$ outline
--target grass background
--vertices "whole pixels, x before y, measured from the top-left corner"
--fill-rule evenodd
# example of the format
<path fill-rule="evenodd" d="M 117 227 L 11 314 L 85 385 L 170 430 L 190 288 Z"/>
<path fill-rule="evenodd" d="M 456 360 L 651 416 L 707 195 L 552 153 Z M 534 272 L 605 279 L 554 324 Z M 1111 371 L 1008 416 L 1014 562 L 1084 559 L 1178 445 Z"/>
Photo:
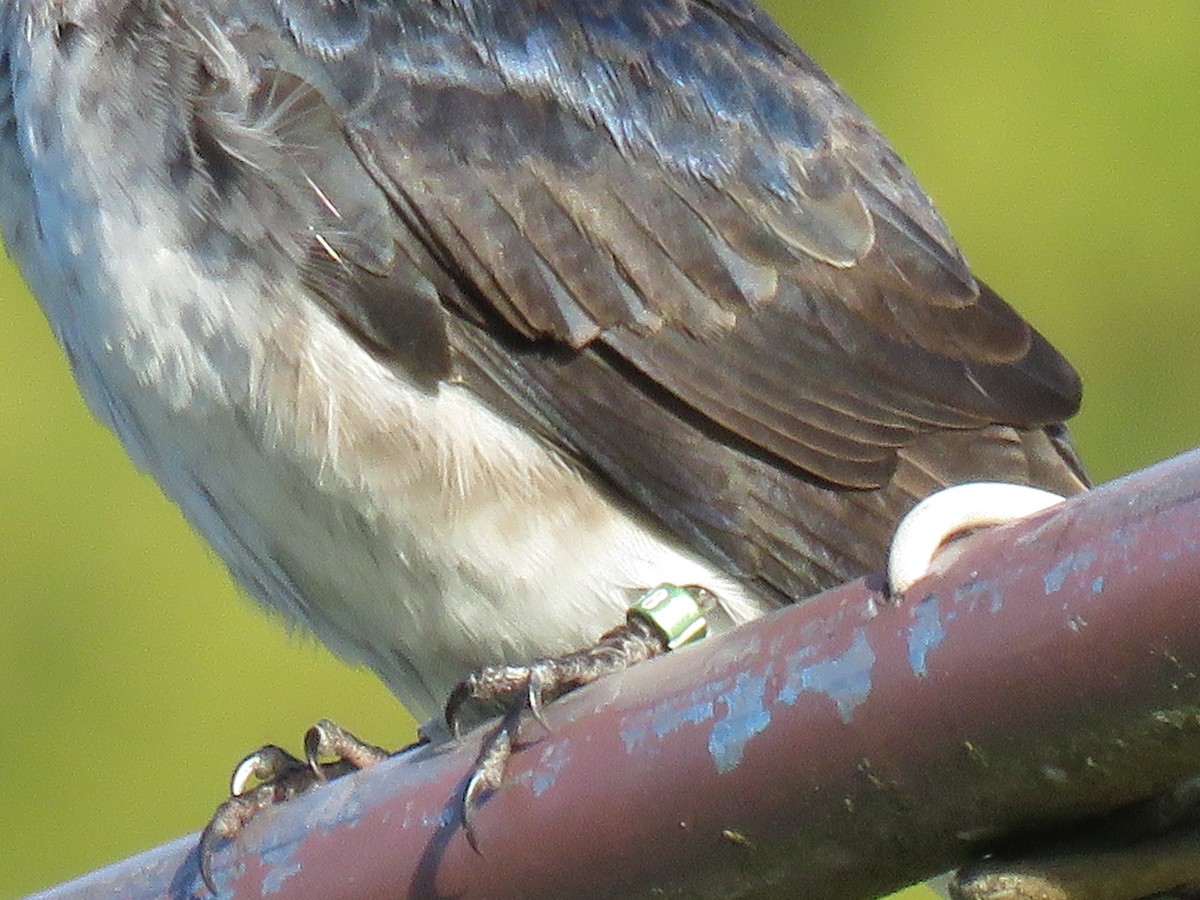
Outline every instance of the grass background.
<path fill-rule="evenodd" d="M 346 668 L 305 638 L 290 637 L 238 595 L 220 564 L 83 408 L 40 312 L 8 264 L 0 265 L 0 617 L 0 731 L 9 747 L 0 777 L 0 897 L 18 896 L 200 827 L 223 794 L 230 766 L 245 752 L 269 740 L 296 746 L 304 727 L 328 715 L 376 742 L 397 746 L 411 738 L 412 723 L 372 676 Z M 1098 481 L 1135 469 L 1200 443 L 1197 285 L 1200 280 L 1200 65 L 1200 3 L 1179 2 L 1094 4 L 1018 0 L 1004 4 L 773 1 L 766 4 L 876 120 L 934 196 L 975 268 L 1075 361 L 1085 380 L 1085 406 L 1074 427 L 1080 449 Z"/>

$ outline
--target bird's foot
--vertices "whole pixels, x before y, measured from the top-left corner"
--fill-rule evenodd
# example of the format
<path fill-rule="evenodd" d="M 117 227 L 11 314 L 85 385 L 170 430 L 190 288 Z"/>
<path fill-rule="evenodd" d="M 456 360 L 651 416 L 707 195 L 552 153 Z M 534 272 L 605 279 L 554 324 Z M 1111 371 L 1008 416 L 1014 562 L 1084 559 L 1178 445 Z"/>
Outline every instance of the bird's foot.
<path fill-rule="evenodd" d="M 231 777 L 230 797 L 219 806 L 201 835 L 198 850 L 201 877 L 211 892 L 217 894 L 212 864 L 217 845 L 222 839 L 234 837 L 261 811 L 291 799 L 318 784 L 376 763 L 390 755 L 385 749 L 366 743 L 333 722 L 321 720 L 308 730 L 304 738 L 305 758 L 301 759 L 274 745 L 265 746 L 246 757 L 235 767 Z"/>
<path fill-rule="evenodd" d="M 482 798 L 500 787 L 521 725 L 528 715 L 548 729 L 541 711 L 544 705 L 567 693 L 613 673 L 704 636 L 707 627 L 698 599 L 703 589 L 663 585 L 643 595 L 630 609 L 626 622 L 604 634 L 593 646 L 553 658 L 540 659 L 523 666 L 502 665 L 485 667 L 464 679 L 453 689 L 445 708 L 446 724 L 457 735 L 465 707 L 474 705 L 507 707 L 501 722 L 486 736 L 461 800 L 461 819 L 469 844 L 479 853 L 472 813 Z"/>
<path fill-rule="evenodd" d="M 893 537 L 888 559 L 888 587 L 892 597 L 899 598 L 916 582 L 927 574 L 937 551 L 949 538 L 967 530 L 1014 521 L 1047 509 L 1061 502 L 1064 498 L 1058 494 L 1025 485 L 1005 483 L 974 482 L 949 487 L 928 496 L 915 506 L 900 522 Z"/>

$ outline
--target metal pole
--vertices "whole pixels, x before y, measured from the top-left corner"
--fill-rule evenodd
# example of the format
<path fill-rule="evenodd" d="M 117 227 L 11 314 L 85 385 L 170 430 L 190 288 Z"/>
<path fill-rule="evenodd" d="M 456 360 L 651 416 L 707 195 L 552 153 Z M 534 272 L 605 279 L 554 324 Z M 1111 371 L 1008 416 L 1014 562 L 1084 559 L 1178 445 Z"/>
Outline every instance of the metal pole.
<path fill-rule="evenodd" d="M 1072 500 L 1034 519 L 967 537 L 940 556 L 938 569 L 897 606 L 883 597 L 880 577 L 853 582 L 722 636 L 631 669 L 555 703 L 546 711 L 551 733 L 531 723 L 504 786 L 479 808 L 476 821 L 482 856 L 467 847 L 456 808 L 479 738 L 410 753 L 327 785 L 260 817 L 217 855 L 216 874 L 224 896 L 532 898 L 646 896 L 872 897 L 963 862 L 1002 837 L 1091 816 L 1160 792 L 1200 769 L 1200 451 L 1194 451 Z M 50 891 L 43 897 L 202 896 L 191 835 Z"/>

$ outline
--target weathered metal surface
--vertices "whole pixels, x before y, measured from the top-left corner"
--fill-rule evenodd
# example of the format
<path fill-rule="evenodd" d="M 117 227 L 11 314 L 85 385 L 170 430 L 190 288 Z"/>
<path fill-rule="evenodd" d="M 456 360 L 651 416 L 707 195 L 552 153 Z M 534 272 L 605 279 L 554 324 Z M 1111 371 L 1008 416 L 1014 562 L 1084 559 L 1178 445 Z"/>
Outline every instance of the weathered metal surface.
<path fill-rule="evenodd" d="M 532 898 L 646 896 L 870 896 L 959 863 L 997 835 L 1090 815 L 1151 794 L 1200 769 L 1200 452 L 1193 452 L 1077 498 L 1047 514 L 959 541 L 898 607 L 883 599 L 877 578 L 852 583 L 737 630 L 607 679 L 549 708 L 550 734 L 531 724 L 503 788 L 486 801 L 476 816 L 482 856 L 470 850 L 458 822 L 457 801 L 478 745 L 477 734 L 454 746 L 421 750 L 336 782 L 263 816 L 218 854 L 216 872 L 223 896 Z M 201 896 L 192 836 L 49 891 L 44 897 Z"/>

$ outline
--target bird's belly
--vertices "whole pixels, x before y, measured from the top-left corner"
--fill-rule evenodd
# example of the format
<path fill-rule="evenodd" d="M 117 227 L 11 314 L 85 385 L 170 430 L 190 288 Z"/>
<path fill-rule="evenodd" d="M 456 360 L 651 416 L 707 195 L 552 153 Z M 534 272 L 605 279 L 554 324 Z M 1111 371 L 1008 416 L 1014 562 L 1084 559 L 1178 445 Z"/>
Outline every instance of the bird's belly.
<path fill-rule="evenodd" d="M 524 661 L 586 645 L 622 619 L 628 603 L 639 591 L 662 582 L 707 584 L 732 607 L 735 620 L 749 618 L 759 610 L 742 589 L 625 510 L 550 446 L 497 415 L 465 388 L 451 383 L 426 393 L 370 354 L 301 291 L 281 292 L 250 278 L 223 284 L 217 298 L 203 285 L 165 279 L 148 302 L 144 273 L 109 300 L 106 337 L 93 326 L 66 336 L 86 396 L 102 399 L 98 413 L 116 429 L 135 460 L 151 471 L 255 600 L 308 628 L 337 654 L 372 667 L 416 716 L 433 715 L 457 679 L 485 663 Z M 163 327 L 164 307 L 177 327 Z"/>
<path fill-rule="evenodd" d="M 191 502 L 213 498 L 214 512 L 242 545 L 222 552 L 240 578 L 259 599 L 304 622 L 335 651 L 371 665 L 413 711 L 425 715 L 440 706 L 453 683 L 481 664 L 521 661 L 586 645 L 623 619 L 628 602 L 640 591 L 663 581 L 709 584 L 727 596 L 741 593 L 704 562 L 683 552 L 617 506 L 551 448 L 497 416 L 464 388 L 444 384 L 435 394 L 418 390 L 367 355 L 329 319 L 312 317 L 304 339 L 272 356 L 256 380 L 248 427 L 229 432 L 230 447 L 210 456 L 201 491 Z"/>

